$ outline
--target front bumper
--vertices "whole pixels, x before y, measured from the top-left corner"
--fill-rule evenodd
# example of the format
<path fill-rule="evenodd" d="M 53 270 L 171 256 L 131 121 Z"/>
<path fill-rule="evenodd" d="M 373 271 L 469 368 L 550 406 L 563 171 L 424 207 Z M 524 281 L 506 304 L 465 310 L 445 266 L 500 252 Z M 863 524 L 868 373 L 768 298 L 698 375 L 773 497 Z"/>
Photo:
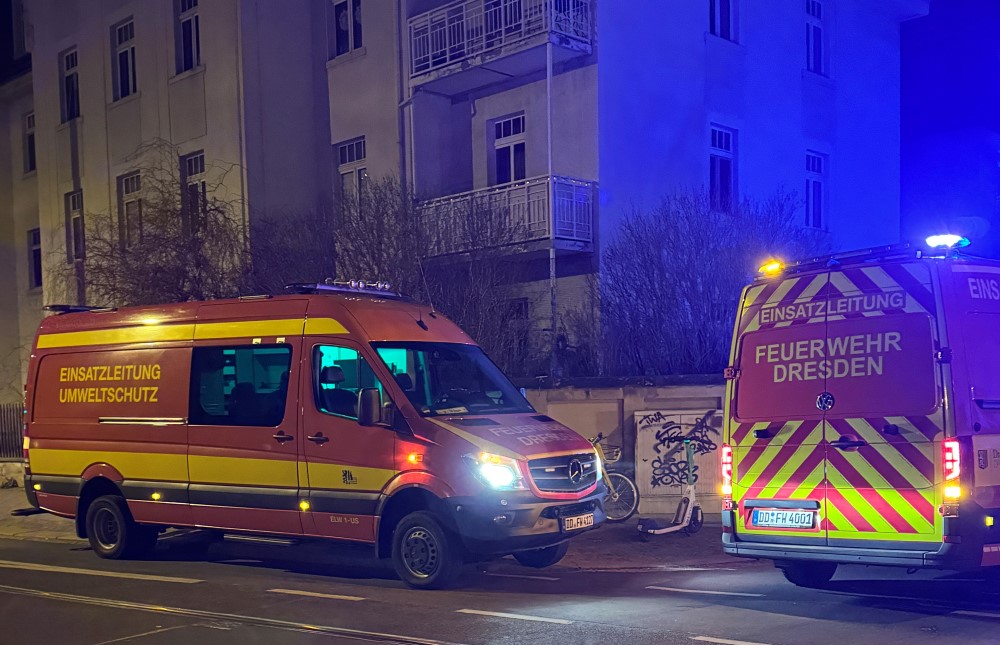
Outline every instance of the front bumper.
<path fill-rule="evenodd" d="M 554 500 L 537 497 L 529 492 L 521 491 L 470 497 L 457 497 L 446 500 L 453 529 L 461 538 L 466 549 L 475 555 L 500 555 L 555 545 L 599 526 L 607 519 L 602 505 L 607 489 L 599 483 L 597 489 L 586 497 L 575 500 Z M 562 530 L 561 518 L 594 513 L 594 524 L 590 527 L 567 531 Z"/>

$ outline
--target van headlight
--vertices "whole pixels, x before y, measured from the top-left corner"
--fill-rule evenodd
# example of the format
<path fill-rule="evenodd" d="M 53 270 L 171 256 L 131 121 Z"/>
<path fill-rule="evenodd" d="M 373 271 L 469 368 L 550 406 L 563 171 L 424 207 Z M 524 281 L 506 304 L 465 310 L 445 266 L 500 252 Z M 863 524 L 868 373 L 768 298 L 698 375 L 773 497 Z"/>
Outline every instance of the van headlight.
<path fill-rule="evenodd" d="M 475 455 L 466 455 L 465 459 L 470 465 L 479 479 L 488 487 L 495 490 L 522 490 L 526 488 L 518 463 L 514 459 L 485 452 Z"/>
<path fill-rule="evenodd" d="M 595 454 L 595 468 L 596 480 L 599 481 L 603 478 L 603 465 L 600 453 L 598 450 Z"/>

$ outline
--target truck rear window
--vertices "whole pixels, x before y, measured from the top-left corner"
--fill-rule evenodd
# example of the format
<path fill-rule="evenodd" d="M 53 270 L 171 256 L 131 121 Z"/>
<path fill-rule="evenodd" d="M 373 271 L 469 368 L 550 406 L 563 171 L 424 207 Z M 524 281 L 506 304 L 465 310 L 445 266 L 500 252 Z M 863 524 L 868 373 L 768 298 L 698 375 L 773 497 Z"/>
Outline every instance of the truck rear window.
<path fill-rule="evenodd" d="M 850 318 L 827 323 L 765 329 L 746 334 L 741 340 L 736 415 L 742 420 L 771 420 L 816 418 L 822 415 L 816 406 L 816 398 L 824 392 L 832 393 L 835 403 L 826 416 L 832 418 L 925 414 L 935 409 L 937 402 L 937 380 L 931 319 L 923 314 L 898 315 Z"/>

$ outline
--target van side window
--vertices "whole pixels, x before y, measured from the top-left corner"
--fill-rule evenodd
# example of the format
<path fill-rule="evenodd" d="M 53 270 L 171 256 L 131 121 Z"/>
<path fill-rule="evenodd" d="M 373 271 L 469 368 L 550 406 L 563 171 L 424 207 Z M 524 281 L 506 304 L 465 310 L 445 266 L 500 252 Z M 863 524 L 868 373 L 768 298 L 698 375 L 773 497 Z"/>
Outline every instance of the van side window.
<path fill-rule="evenodd" d="M 319 345 L 314 348 L 313 359 L 314 394 L 317 408 L 324 413 L 357 419 L 358 394 L 362 388 L 376 388 L 384 395 L 383 386 L 366 360 L 354 349 L 329 345 Z"/>
<path fill-rule="evenodd" d="M 215 425 L 276 427 L 284 417 L 287 396 L 291 348 L 286 346 L 202 347 L 193 349 L 189 423 L 193 425 Z"/>

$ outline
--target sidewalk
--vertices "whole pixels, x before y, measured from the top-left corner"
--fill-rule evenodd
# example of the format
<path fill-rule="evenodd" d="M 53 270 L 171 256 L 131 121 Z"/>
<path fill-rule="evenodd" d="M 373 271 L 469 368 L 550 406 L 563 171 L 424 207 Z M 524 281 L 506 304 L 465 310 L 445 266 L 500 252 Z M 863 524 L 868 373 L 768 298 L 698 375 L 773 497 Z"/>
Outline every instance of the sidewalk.
<path fill-rule="evenodd" d="M 47 513 L 22 517 L 11 516 L 10 512 L 16 509 L 30 508 L 23 488 L 6 488 L 0 490 L 0 538 L 12 538 L 44 541 L 81 542 L 76 536 L 73 520 L 58 517 Z"/>
<path fill-rule="evenodd" d="M 572 540 L 570 550 L 560 566 L 589 571 L 642 571 L 697 567 L 738 567 L 749 562 L 724 555 L 721 548 L 720 527 L 719 523 L 708 523 L 695 535 L 678 534 L 641 536 L 636 529 L 637 518 L 621 524 L 607 524 Z M 82 543 L 75 535 L 74 521 L 46 514 L 17 517 L 9 515 L 12 510 L 30 507 L 21 488 L 0 489 L 0 538 L 7 538 Z M 710 522 L 715 518 L 705 517 Z"/>

